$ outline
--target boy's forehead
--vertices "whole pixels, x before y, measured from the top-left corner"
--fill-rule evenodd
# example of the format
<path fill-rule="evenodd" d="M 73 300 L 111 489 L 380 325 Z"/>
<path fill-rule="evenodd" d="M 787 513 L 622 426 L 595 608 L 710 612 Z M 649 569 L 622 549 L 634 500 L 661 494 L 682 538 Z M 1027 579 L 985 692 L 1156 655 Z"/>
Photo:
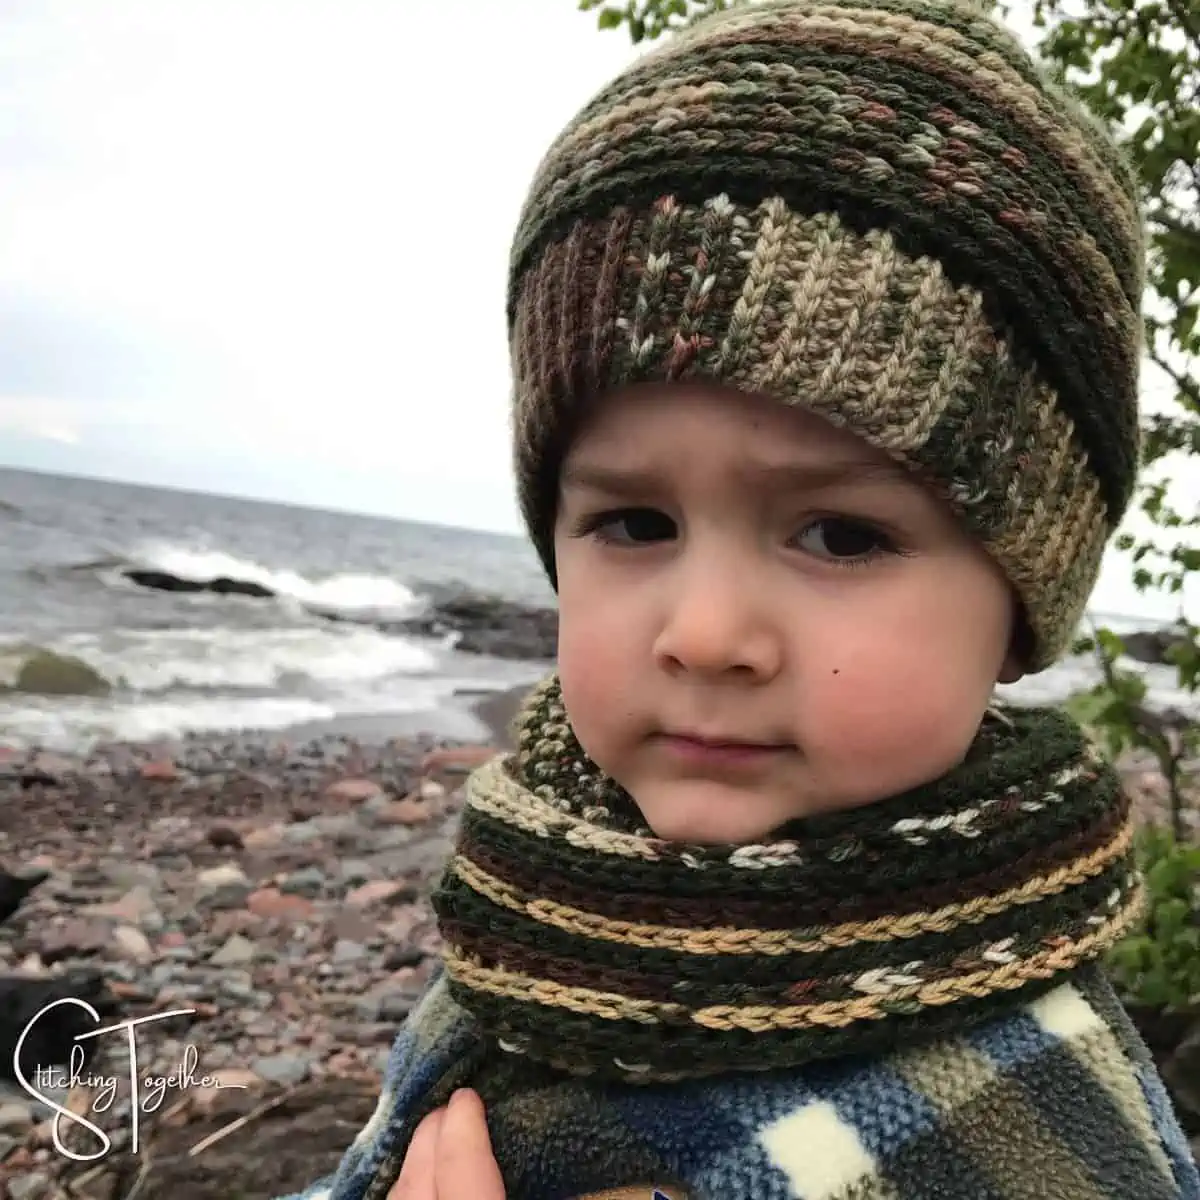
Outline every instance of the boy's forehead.
<path fill-rule="evenodd" d="M 787 483 L 787 476 L 820 470 L 828 474 L 909 477 L 904 466 L 853 432 L 838 427 L 809 410 L 770 398 L 718 386 L 670 384 L 635 386 L 594 401 L 563 462 L 562 485 L 581 485 L 619 472 L 630 475 L 670 472 L 686 456 L 701 457 L 709 468 L 717 466 L 759 483 Z"/>

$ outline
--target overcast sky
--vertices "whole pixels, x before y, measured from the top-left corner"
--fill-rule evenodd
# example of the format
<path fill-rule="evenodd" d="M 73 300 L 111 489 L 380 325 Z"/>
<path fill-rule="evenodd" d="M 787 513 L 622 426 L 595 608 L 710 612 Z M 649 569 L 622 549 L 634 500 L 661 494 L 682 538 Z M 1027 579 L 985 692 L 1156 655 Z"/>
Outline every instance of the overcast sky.
<path fill-rule="evenodd" d="M 519 528 L 509 470 L 504 292 L 507 245 L 532 170 L 564 120 L 635 53 L 624 33 L 603 33 L 568 0 L 6 0 L 0 10 L 0 462 L 511 531 Z M 1128 609 L 1127 568 L 1109 573 L 1108 599 Z"/>

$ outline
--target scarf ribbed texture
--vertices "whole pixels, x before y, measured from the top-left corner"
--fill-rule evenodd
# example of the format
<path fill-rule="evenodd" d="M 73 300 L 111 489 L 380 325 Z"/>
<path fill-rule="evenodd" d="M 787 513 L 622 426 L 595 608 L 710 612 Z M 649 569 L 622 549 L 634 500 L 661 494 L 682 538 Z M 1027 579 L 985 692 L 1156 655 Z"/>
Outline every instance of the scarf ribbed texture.
<path fill-rule="evenodd" d="M 1119 778 L 1066 715 L 1054 709 L 990 710 L 962 766 L 932 783 L 857 810 L 794 821 L 763 845 L 694 846 L 655 838 L 628 795 L 588 760 L 571 731 L 554 676 L 533 693 L 518 721 L 519 752 L 482 768 L 470 778 L 457 847 L 435 896 L 451 993 L 501 1049 L 577 1074 L 645 1083 L 798 1065 L 836 1055 L 875 1052 L 903 1038 L 944 1033 L 1036 996 L 1119 940 L 1141 912 L 1142 886 L 1131 857 L 1132 824 Z"/>

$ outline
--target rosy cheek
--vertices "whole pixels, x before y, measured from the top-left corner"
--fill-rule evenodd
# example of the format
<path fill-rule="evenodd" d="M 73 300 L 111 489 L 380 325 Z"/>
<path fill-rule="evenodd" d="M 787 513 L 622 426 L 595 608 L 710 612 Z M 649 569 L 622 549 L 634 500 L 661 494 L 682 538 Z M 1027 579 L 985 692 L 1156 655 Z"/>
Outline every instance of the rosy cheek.
<path fill-rule="evenodd" d="M 571 619 L 560 623 L 558 669 L 564 700 L 576 733 L 587 747 L 590 732 L 614 719 L 614 699 L 630 690 L 632 682 L 627 676 L 627 665 L 619 654 L 622 643 L 618 635 L 619 631 L 597 614 L 597 620 L 580 620 L 577 609 Z"/>

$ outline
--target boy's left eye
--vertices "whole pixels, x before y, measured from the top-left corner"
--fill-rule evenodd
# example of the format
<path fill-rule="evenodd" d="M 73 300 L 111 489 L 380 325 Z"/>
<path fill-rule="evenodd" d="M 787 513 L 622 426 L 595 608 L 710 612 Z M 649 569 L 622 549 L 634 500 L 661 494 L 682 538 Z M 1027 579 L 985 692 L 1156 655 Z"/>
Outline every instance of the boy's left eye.
<path fill-rule="evenodd" d="M 866 521 L 841 517 L 827 517 L 811 522 L 794 540 L 797 545 L 810 554 L 844 564 L 865 560 L 895 550 L 892 541 L 885 533 Z"/>

